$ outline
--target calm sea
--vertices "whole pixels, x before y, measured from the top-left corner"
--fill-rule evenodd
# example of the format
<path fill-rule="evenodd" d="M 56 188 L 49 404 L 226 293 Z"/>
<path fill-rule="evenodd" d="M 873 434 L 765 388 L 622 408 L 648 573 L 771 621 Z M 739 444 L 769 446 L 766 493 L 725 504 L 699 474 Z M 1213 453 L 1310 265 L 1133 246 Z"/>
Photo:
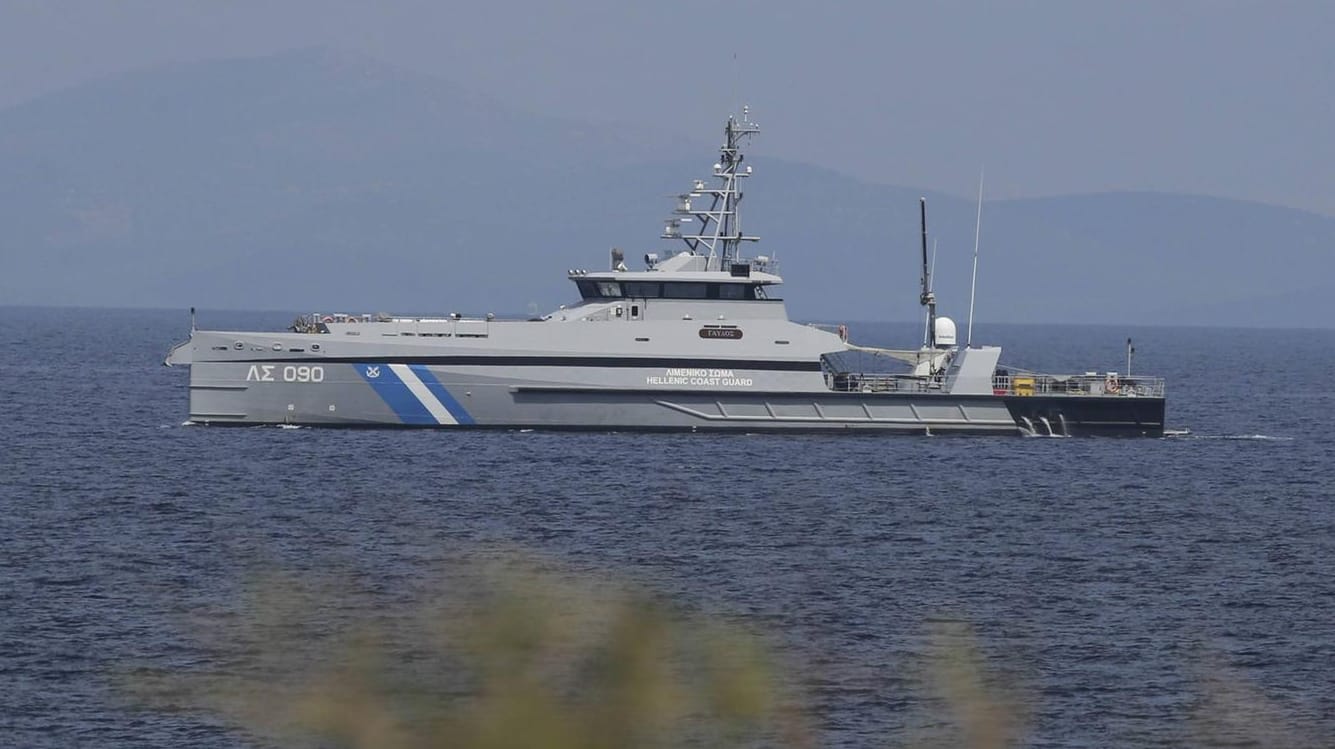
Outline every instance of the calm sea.
<path fill-rule="evenodd" d="M 247 738 L 210 713 L 136 708 L 116 683 L 127 669 L 207 669 L 215 651 L 189 625 L 202 612 L 235 610 L 257 568 L 351 576 L 378 590 L 410 596 L 446 559 L 499 544 L 553 557 L 576 569 L 611 570 L 691 606 L 742 617 L 775 638 L 794 668 L 825 746 L 891 745 L 914 719 L 910 677 L 932 621 L 968 621 L 989 661 L 1020 676 L 1034 699 L 1031 746 L 1179 746 L 1189 741 L 1212 674 L 1252 690 L 1281 724 L 1335 737 L 1335 439 L 1335 332 L 989 325 L 975 329 L 975 340 L 1006 346 L 1004 361 L 1041 370 L 1121 370 L 1126 336 L 1136 339 L 1135 371 L 1169 377 L 1168 426 L 1192 429 L 1192 435 L 1161 440 L 596 434 L 185 427 L 188 371 L 161 367 L 161 358 L 189 324 L 182 312 L 0 308 L 0 744 L 7 746 L 247 747 Z M 283 328 L 291 314 L 207 313 L 201 326 Z M 853 325 L 855 339 L 902 346 L 914 340 L 913 325 Z"/>

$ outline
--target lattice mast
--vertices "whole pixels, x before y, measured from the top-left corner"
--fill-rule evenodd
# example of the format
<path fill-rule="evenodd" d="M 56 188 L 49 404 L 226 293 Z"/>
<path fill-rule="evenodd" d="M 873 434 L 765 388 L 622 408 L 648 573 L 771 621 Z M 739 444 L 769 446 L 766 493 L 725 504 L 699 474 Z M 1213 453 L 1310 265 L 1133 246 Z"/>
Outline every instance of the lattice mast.
<path fill-rule="evenodd" d="M 921 283 L 920 304 L 927 309 L 927 318 L 924 339 L 924 346 L 930 349 L 936 349 L 936 335 L 937 305 L 934 293 L 928 255 L 928 236 L 926 218 L 926 201 L 924 196 L 920 201 L 921 247 L 921 254 L 922 268 L 920 279 Z"/>
<path fill-rule="evenodd" d="M 721 157 L 712 170 L 720 185 L 711 188 L 701 179 L 696 179 L 690 192 L 679 194 L 674 215 L 667 222 L 662 238 L 683 240 L 693 254 L 707 256 L 709 270 L 720 270 L 741 259 L 740 243 L 758 241 L 760 237 L 744 235 L 738 207 L 744 194 L 739 190 L 739 179 L 751 176 L 751 167 L 742 165 L 744 158 L 741 148 L 744 139 L 760 131 L 758 126 L 749 120 L 749 107 L 744 107 L 740 120 L 730 114 L 725 127 L 725 144 L 720 148 Z M 682 223 L 699 223 L 699 227 L 694 233 L 682 233 Z M 704 198 L 709 198 L 710 205 L 707 209 L 700 206 Z"/>

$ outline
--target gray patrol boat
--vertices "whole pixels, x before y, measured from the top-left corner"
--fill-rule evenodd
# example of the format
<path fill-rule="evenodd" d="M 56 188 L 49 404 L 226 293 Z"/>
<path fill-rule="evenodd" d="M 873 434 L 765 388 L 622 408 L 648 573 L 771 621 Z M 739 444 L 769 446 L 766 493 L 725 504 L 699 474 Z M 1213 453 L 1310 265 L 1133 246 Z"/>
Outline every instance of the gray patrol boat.
<path fill-rule="evenodd" d="M 771 257 L 743 255 L 742 247 L 759 239 L 741 232 L 739 182 L 753 173 L 743 162 L 742 143 L 759 130 L 745 111 L 729 119 L 712 181 L 697 180 L 678 199 L 661 237 L 685 242 L 686 248 L 675 254 L 645 254 L 643 270 L 629 270 L 617 249 L 607 271 L 570 270 L 581 300 L 536 319 L 320 314 L 303 315 L 285 332 L 195 330 L 166 356 L 166 365 L 189 365 L 189 421 L 204 424 L 663 430 L 972 433 L 1046 435 L 1163 435 L 1165 407 L 1163 379 L 1115 373 L 1052 375 L 998 368 L 1000 347 L 958 345 L 953 321 L 937 316 L 926 252 L 925 208 L 921 302 L 927 311 L 924 340 L 917 349 L 893 350 L 854 344 L 845 327 L 794 323 L 773 291 L 782 281 Z"/>

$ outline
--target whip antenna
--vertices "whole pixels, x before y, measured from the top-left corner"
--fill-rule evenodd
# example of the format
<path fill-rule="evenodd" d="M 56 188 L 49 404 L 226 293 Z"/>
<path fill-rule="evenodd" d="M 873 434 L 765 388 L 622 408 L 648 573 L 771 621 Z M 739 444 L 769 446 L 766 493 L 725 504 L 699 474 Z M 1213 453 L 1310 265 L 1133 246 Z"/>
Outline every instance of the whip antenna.
<path fill-rule="evenodd" d="M 969 317 L 966 338 L 966 348 L 971 347 L 977 272 L 981 221 L 981 212 L 983 196 L 983 171 L 980 167 L 980 174 L 978 198 L 976 221 L 975 242 L 971 283 L 969 311 Z"/>

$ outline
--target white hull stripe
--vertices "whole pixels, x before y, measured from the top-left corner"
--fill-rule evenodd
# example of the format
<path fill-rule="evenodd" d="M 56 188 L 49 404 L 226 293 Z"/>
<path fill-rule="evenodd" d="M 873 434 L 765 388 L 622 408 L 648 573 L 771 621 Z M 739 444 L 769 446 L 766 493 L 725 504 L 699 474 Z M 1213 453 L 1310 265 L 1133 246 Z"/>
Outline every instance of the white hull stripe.
<path fill-rule="evenodd" d="M 412 394 L 435 420 L 437 424 L 448 425 L 455 425 L 459 422 L 428 388 L 407 364 L 388 364 L 389 368 L 399 378 Z"/>

